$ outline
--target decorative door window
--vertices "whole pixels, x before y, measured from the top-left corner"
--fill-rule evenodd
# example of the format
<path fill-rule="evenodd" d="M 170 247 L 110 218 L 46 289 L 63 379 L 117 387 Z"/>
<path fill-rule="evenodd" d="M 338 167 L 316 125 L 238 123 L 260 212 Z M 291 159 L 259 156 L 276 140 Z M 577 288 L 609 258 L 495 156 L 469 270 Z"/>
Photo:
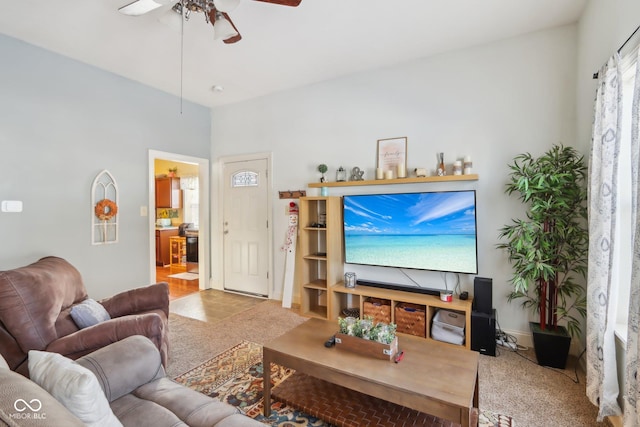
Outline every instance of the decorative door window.
<path fill-rule="evenodd" d="M 232 175 L 231 180 L 231 186 L 235 188 L 236 187 L 249 187 L 258 186 L 258 173 L 251 171 L 239 171 Z"/>

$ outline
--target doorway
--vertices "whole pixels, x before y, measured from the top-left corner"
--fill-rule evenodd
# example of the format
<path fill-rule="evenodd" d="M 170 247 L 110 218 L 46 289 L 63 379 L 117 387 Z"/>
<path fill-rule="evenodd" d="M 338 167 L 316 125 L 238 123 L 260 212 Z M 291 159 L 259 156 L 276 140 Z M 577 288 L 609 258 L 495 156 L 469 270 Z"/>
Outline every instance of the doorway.
<path fill-rule="evenodd" d="M 271 214 L 271 187 L 269 177 L 270 155 L 255 155 L 224 159 L 222 163 L 222 190 L 223 204 L 222 208 L 223 262 L 223 289 L 264 297 L 269 297 L 272 279 L 270 273 L 272 263 Z"/>
<path fill-rule="evenodd" d="M 149 150 L 149 201 L 148 210 L 150 279 L 152 283 L 166 280 L 174 291 L 170 293 L 172 298 L 191 292 L 210 288 L 210 241 L 208 237 L 210 231 L 209 208 L 209 160 L 180 154 Z M 186 266 L 186 235 L 184 248 L 185 258 L 176 257 L 177 263 L 158 262 L 159 253 L 157 249 L 158 240 L 157 235 L 168 230 L 157 227 L 158 222 L 164 224 L 171 223 L 163 227 L 171 227 L 171 237 L 179 237 L 179 224 L 187 222 L 192 223 L 199 234 L 197 253 L 198 263 L 191 273 L 189 278 L 180 278 L 170 277 L 181 274 L 181 260 Z M 156 208 L 156 177 L 164 176 L 175 175 L 174 185 L 183 185 L 177 187 L 180 201 L 176 206 L 165 208 Z M 179 239 L 171 242 L 163 242 L 167 245 L 174 244 L 176 252 L 180 250 Z M 160 217 L 164 221 L 157 221 Z"/>

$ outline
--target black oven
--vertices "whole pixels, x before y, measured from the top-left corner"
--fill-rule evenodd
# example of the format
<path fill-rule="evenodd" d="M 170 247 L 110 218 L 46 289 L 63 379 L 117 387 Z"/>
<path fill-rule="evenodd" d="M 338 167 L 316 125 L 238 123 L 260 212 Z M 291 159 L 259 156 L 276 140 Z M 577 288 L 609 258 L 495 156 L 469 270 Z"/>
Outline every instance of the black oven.
<path fill-rule="evenodd" d="M 185 234 L 186 244 L 186 254 L 187 272 L 198 273 L 198 231 L 186 230 Z"/>

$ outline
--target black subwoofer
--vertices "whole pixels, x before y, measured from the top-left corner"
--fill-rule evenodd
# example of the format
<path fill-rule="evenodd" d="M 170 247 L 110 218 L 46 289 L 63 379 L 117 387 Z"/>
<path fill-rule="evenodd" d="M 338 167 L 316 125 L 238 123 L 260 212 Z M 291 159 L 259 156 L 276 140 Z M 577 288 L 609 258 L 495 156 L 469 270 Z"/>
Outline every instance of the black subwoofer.
<path fill-rule="evenodd" d="M 495 310 L 490 314 L 474 311 L 471 313 L 471 349 L 485 355 L 494 356 L 496 355 L 496 327 Z"/>

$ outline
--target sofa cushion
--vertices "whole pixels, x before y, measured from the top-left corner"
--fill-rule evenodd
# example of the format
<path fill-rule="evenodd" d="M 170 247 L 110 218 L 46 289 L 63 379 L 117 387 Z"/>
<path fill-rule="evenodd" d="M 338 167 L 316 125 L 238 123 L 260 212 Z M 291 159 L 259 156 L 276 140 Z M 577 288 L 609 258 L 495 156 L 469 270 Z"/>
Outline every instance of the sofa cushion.
<path fill-rule="evenodd" d="M 125 427 L 154 426 L 165 426 L 178 427 L 187 425 L 169 410 L 151 401 L 139 398 L 131 394 L 127 394 L 110 403 L 113 411 Z"/>
<path fill-rule="evenodd" d="M 1 354 L 0 355 L 0 369 L 9 369 L 9 367 L 5 359 L 3 358 Z"/>
<path fill-rule="evenodd" d="M 22 375 L 7 369 L 0 369 L 0 425 L 28 427 L 60 426 L 71 427 L 81 427 L 85 425 L 66 408 L 43 389 L 35 383 Z"/>
<path fill-rule="evenodd" d="M 77 326 L 81 329 L 92 326 L 101 322 L 111 319 L 110 315 L 102 305 L 96 301 L 90 298 L 89 298 L 73 306 L 70 311 L 70 315 Z"/>
<path fill-rule="evenodd" d="M 47 391 L 88 426 L 109 426 L 118 427 L 122 426 L 111 410 L 104 394 L 95 376 L 92 372 L 60 354 L 30 350 L 29 355 L 29 371 L 31 379 Z"/>
<path fill-rule="evenodd" d="M 154 402 L 160 406 L 169 410 L 175 414 L 186 424 L 193 427 L 205 427 L 217 425 L 221 421 L 227 417 L 239 413 L 238 409 L 233 406 L 211 398 L 210 397 L 177 383 L 165 377 L 144 385 L 136 389 L 132 394 L 139 398 Z M 245 417 L 249 420 L 254 421 L 247 417 Z"/>

